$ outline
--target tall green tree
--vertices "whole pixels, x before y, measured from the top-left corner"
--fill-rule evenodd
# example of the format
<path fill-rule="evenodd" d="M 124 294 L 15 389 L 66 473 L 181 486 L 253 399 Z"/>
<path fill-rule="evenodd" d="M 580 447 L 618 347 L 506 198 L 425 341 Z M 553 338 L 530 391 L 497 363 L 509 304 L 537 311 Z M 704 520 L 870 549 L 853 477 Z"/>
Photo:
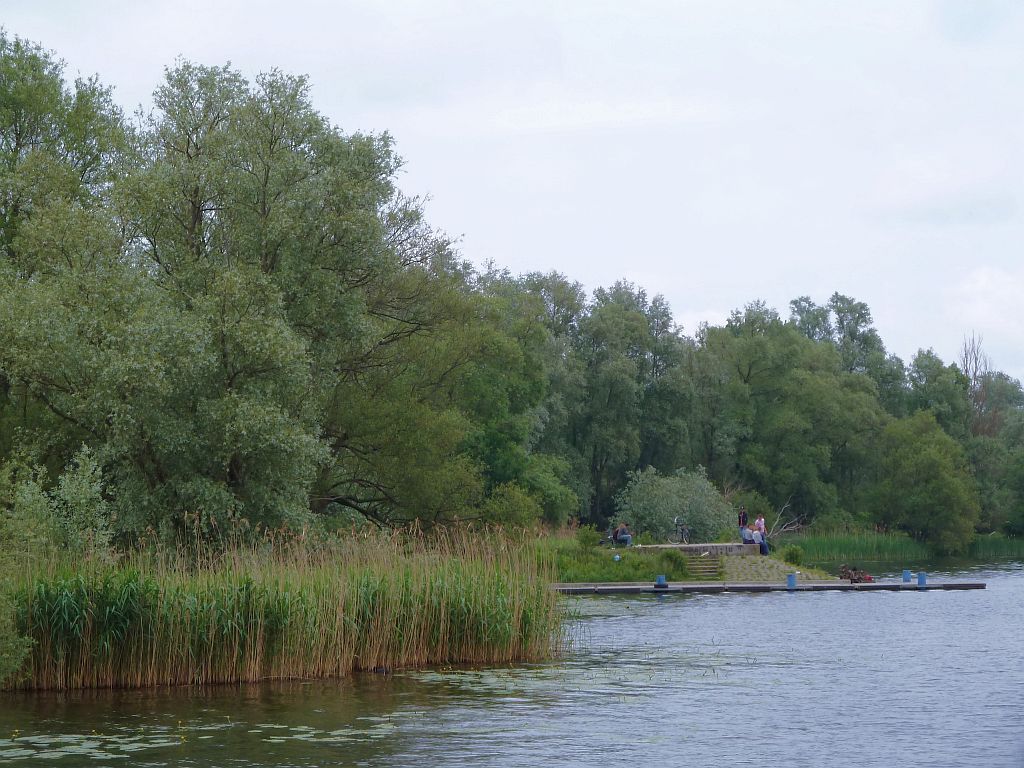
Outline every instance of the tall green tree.
<path fill-rule="evenodd" d="M 931 412 L 940 426 L 955 439 L 964 441 L 968 435 L 971 410 L 969 395 L 969 380 L 955 364 L 946 365 L 932 349 L 919 351 L 912 360 L 909 372 L 910 389 L 908 404 L 912 412 L 927 410 Z"/>
<path fill-rule="evenodd" d="M 878 484 L 874 491 L 872 507 L 876 521 L 886 527 L 905 531 L 915 538 L 928 544 L 939 553 L 952 554 L 963 552 L 971 542 L 979 515 L 979 504 L 975 487 L 964 452 L 960 445 L 941 428 L 932 412 L 920 411 L 913 416 L 892 422 L 882 433 L 878 458 Z"/>

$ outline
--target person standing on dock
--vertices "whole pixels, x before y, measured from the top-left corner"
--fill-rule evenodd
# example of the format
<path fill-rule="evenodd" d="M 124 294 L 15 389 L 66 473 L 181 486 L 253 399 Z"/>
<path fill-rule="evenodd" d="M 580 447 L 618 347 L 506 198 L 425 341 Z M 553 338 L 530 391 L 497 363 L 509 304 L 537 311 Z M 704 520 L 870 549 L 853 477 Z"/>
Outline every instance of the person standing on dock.
<path fill-rule="evenodd" d="M 738 525 L 741 541 L 746 543 L 744 532 L 747 528 L 748 524 L 748 515 L 745 506 L 741 504 L 739 507 L 738 516 Z"/>

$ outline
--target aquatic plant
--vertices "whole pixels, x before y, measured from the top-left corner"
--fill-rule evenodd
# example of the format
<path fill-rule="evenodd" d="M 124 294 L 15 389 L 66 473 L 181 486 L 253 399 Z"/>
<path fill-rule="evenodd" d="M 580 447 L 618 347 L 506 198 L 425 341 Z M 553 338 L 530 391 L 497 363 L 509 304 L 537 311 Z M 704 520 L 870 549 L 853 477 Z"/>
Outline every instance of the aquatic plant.
<path fill-rule="evenodd" d="M 990 534 L 976 537 L 968 549 L 967 558 L 982 560 L 1024 559 L 1024 537 L 1010 537 L 998 534 Z"/>
<path fill-rule="evenodd" d="M 927 559 L 930 555 L 928 548 L 923 543 L 915 541 L 905 534 L 887 534 L 871 532 L 848 533 L 844 532 L 819 534 L 805 534 L 786 537 L 775 544 L 784 547 L 795 545 L 802 549 L 804 560 L 810 562 L 853 561 L 906 561 Z"/>
<path fill-rule="evenodd" d="M 562 610 L 549 585 L 552 576 L 541 564 L 531 544 L 497 536 L 420 537 L 369 535 L 317 547 L 296 543 L 203 555 L 197 563 L 174 554 L 138 553 L 118 563 L 45 561 L 17 577 L 12 594 L 18 631 L 34 641 L 21 678 L 10 677 L 7 687 L 56 689 L 222 683 L 279 678 L 341 677 L 354 671 L 441 664 L 495 664 L 548 658 L 557 653 L 563 639 Z"/>

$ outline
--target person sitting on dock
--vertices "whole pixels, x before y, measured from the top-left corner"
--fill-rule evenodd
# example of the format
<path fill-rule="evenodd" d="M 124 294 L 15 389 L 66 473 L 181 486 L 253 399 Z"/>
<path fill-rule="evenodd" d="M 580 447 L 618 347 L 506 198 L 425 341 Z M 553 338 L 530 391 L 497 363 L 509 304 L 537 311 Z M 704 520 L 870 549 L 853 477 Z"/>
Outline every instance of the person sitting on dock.
<path fill-rule="evenodd" d="M 753 532 L 754 530 L 752 525 L 744 525 L 740 530 L 743 544 L 750 544 L 754 543 L 753 536 Z"/>
<path fill-rule="evenodd" d="M 868 573 L 855 567 L 852 568 L 843 563 L 839 569 L 840 578 L 847 579 L 852 583 L 870 583 L 874 581 L 873 577 Z"/>
<path fill-rule="evenodd" d="M 752 543 L 757 545 L 761 555 L 767 555 L 767 547 L 764 536 L 760 530 L 753 526 L 751 526 L 751 533 Z"/>
<path fill-rule="evenodd" d="M 612 537 L 615 544 L 618 545 L 631 546 L 632 540 L 632 536 L 625 522 L 620 522 L 618 526 L 613 533 Z"/>

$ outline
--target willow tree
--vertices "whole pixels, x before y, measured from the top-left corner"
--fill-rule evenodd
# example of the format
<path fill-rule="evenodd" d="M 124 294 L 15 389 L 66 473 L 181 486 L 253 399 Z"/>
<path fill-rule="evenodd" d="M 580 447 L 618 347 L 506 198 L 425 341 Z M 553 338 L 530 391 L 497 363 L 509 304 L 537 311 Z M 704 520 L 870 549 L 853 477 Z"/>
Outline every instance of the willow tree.
<path fill-rule="evenodd" d="M 0 294 L 0 371 L 23 391 L 26 411 L 44 414 L 24 427 L 57 475 L 86 444 L 103 468 L 105 491 L 122 534 L 154 529 L 177 535 L 190 525 L 212 536 L 259 526 L 302 525 L 309 515 L 346 509 L 382 523 L 418 518 L 432 520 L 470 516 L 483 499 L 486 470 L 465 444 L 483 410 L 472 402 L 482 360 L 497 371 L 520 354 L 513 344 L 495 344 L 505 333 L 446 242 L 424 223 L 418 201 L 403 198 L 394 181 L 400 164 L 386 135 L 345 134 L 312 108 L 305 79 L 271 71 L 249 82 L 229 67 L 205 67 L 183 62 L 168 70 L 154 97 L 154 110 L 129 137 L 103 89 L 91 81 L 78 86 L 92 101 L 62 89 L 59 65 L 37 48 L 4 44 L 3 72 L 22 72 L 22 79 L 7 77 L 4 103 L 18 106 L 21 92 L 42 91 L 33 118 L 10 117 L 7 220 Z M 33 165 L 54 169 L 51 193 L 16 194 Z M 86 102 L 98 107 L 90 121 L 71 107 Z M 94 155 L 76 151 L 77 125 Z M 57 182 L 79 173 L 72 193 Z M 129 139 L 106 149 L 117 128 Z M 37 126 L 37 139 L 26 141 L 24 126 Z"/>

